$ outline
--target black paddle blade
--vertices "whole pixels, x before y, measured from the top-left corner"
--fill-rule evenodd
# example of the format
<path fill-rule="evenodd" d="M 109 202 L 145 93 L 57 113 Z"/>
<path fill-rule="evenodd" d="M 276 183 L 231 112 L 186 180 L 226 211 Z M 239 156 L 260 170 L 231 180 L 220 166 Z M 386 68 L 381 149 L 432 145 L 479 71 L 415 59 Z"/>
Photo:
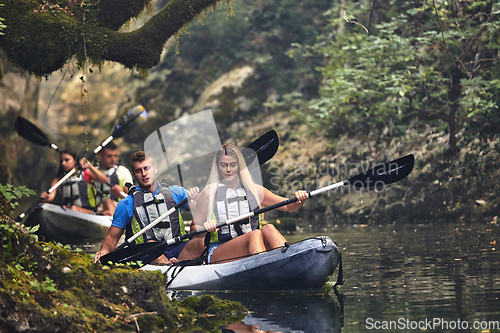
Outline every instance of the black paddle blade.
<path fill-rule="evenodd" d="M 260 166 L 265 163 L 273 157 L 277 151 L 279 146 L 279 139 L 277 134 L 275 130 L 271 130 L 266 133 L 248 145 L 242 152 L 245 159 L 247 165 L 250 165 L 254 160 L 257 155 L 259 164 Z"/>
<path fill-rule="evenodd" d="M 136 245 L 130 245 L 123 248 L 117 251 L 113 251 L 105 255 L 100 258 L 100 262 L 103 264 L 115 263 L 141 262 L 144 264 L 148 264 L 163 254 L 165 250 L 167 245 L 165 241 L 159 242 L 152 242 L 144 243 Z"/>
<path fill-rule="evenodd" d="M 146 109 L 141 105 L 137 105 L 126 113 L 118 122 L 115 126 L 112 135 L 114 138 L 118 138 L 124 135 L 126 131 L 130 124 L 137 120 L 141 120 L 141 122 L 146 119 L 147 115 Z"/>
<path fill-rule="evenodd" d="M 31 122 L 21 116 L 17 116 L 15 123 L 15 129 L 18 134 L 25 139 L 31 142 L 41 146 L 50 146 L 51 143 L 47 136 L 35 125 Z"/>
<path fill-rule="evenodd" d="M 414 164 L 414 154 L 410 154 L 398 159 L 378 165 L 362 173 L 347 180 L 348 183 L 358 188 L 363 188 L 369 190 L 377 188 L 381 188 L 387 185 L 401 180 L 408 176 L 408 174 L 412 171 Z"/>

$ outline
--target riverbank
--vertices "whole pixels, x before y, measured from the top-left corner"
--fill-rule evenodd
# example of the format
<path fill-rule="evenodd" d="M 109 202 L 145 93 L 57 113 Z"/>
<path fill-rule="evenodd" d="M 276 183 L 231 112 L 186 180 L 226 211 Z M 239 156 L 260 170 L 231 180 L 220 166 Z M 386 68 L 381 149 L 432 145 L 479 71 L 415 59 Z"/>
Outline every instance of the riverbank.
<path fill-rule="evenodd" d="M 260 126 L 253 129 L 255 133 L 262 132 L 270 128 L 275 128 L 280 137 L 280 147 L 278 153 L 263 169 L 263 180 L 270 190 L 283 196 L 292 197 L 295 190 L 302 189 L 313 190 L 348 178 L 372 166 L 392 160 L 408 154 L 415 154 L 415 167 L 406 179 L 390 185 L 380 191 L 366 192 L 357 191 L 352 188 L 345 188 L 310 199 L 298 213 L 285 215 L 295 219 L 296 226 L 308 230 L 316 230 L 342 223 L 423 223 L 427 221 L 472 219 L 490 222 L 497 216 L 500 203 L 500 185 L 497 181 L 500 172 L 496 166 L 500 165 L 500 135 L 476 137 L 464 130 L 458 133 L 458 154 L 449 155 L 449 134 L 437 128 L 415 122 L 401 133 L 389 128 L 376 135 L 367 135 L 360 133 L 352 137 L 344 136 L 334 140 L 322 133 L 311 133 L 311 129 L 287 113 L 268 116 L 260 121 Z M 268 220 L 283 218 L 285 214 L 278 212 L 265 213 Z"/>
<path fill-rule="evenodd" d="M 75 252 L 59 244 L 39 242 L 21 225 L 14 223 L 8 216 L 2 215 L 0 219 L 0 235 L 1 239 L 0 256 L 0 330 L 7 332 L 100 332 L 105 331 L 120 332 L 155 331 L 178 332 L 197 329 L 211 331 L 222 325 L 232 323 L 246 317 L 247 311 L 240 303 L 219 300 L 211 296 L 189 298 L 181 302 L 169 299 L 166 292 L 165 278 L 161 273 L 139 271 L 127 266 L 113 267 L 95 265 L 91 256 L 82 252 Z"/>

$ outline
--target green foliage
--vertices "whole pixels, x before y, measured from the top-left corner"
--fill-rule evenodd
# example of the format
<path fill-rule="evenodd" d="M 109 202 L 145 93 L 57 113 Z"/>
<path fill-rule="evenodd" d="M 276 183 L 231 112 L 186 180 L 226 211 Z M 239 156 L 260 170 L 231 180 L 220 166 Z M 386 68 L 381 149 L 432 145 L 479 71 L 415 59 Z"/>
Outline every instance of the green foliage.
<path fill-rule="evenodd" d="M 354 2 L 343 6 L 336 4 L 327 14 L 330 18 L 330 25 L 315 45 L 297 45 L 289 52 L 292 57 L 323 55 L 323 64 L 317 68 L 324 77 L 320 88 L 320 97 L 310 102 L 304 115 L 315 126 L 338 134 L 347 133 L 352 134 L 388 128 L 392 131 L 400 125 L 406 125 L 415 118 L 428 122 L 436 120 L 446 122 L 451 132 L 473 118 L 477 120 L 498 112 L 499 81 L 500 77 L 498 58 L 498 34 L 500 23 L 495 19 L 499 9 L 484 1 L 458 2 L 414 1 L 376 2 L 375 13 L 379 21 L 374 25 L 366 15 L 372 10 L 372 3 Z M 346 17 L 334 17 L 343 11 L 347 12 Z"/>
<path fill-rule="evenodd" d="M 33 190 L 29 189 L 25 186 L 14 187 L 13 185 L 9 184 L 4 185 L 0 183 L 0 193 L 7 201 L 10 205 L 10 208 L 13 212 L 19 205 L 18 201 L 23 195 L 28 197 L 36 194 Z"/>
<path fill-rule="evenodd" d="M 8 255 L 12 254 L 13 250 L 12 237 L 13 232 L 14 234 L 14 230 L 11 225 L 2 223 L 1 225 L 0 223 L 0 228 L 4 229 L 6 233 L 3 233 L 1 241 L 2 247 L 0 251 L 5 254 Z"/>
<path fill-rule="evenodd" d="M 315 40 L 326 20 L 321 14 L 330 7 L 330 1 L 316 0 L 305 2 L 286 0 L 273 1 L 265 0 L 259 0 L 250 2 L 238 1 L 232 3 L 233 16 L 224 11 L 208 12 L 206 16 L 201 18 L 203 24 L 195 22 L 183 33 L 179 34 L 177 48 L 168 51 L 161 64 L 150 72 L 138 94 L 138 100 L 146 99 L 152 95 L 159 96 L 155 100 L 155 107 L 162 111 L 159 115 L 165 123 L 176 119 L 175 110 L 185 110 L 192 106 L 193 101 L 213 82 L 224 73 L 243 65 L 250 65 L 254 70 L 255 83 L 250 78 L 236 94 L 252 97 L 248 112 L 238 112 L 239 106 L 233 102 L 238 97 L 230 94 L 228 88 L 224 93 L 229 96 L 219 98 L 221 104 L 215 117 L 222 130 L 225 125 L 248 119 L 256 112 L 262 112 L 262 105 L 270 95 L 279 96 L 299 91 L 306 97 L 316 94 L 318 86 L 318 73 L 314 70 L 313 63 L 297 64 L 287 56 L 286 51 L 293 42 L 304 43 Z M 221 135 L 224 140 L 227 134 L 222 131 Z"/>
<path fill-rule="evenodd" d="M 32 281 L 28 281 L 33 289 L 34 290 L 44 292 L 55 292 L 58 290 L 55 288 L 55 284 L 53 280 L 46 276 L 45 281 L 40 282 L 36 280 Z"/>

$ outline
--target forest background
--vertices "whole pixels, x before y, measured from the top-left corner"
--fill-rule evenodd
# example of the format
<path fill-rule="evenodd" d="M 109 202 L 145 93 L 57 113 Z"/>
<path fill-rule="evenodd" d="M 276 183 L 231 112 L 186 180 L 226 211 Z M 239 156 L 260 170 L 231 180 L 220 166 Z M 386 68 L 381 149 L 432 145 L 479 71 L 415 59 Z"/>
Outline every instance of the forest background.
<path fill-rule="evenodd" d="M 0 34 L 2 67 L 0 77 L 0 184 L 27 185 L 39 193 L 47 188 L 55 173 L 58 157 L 55 152 L 27 143 L 15 133 L 13 123 L 17 114 L 33 120 L 61 146 L 69 145 L 90 150 L 109 134 L 119 115 L 136 104 L 142 104 L 149 112 L 149 121 L 127 134 L 120 143 L 121 162 L 126 165 L 129 157 L 152 131 L 184 115 L 212 108 L 222 140 L 244 145 L 270 129 L 278 131 L 281 142 L 278 155 L 263 168 L 264 184 L 278 194 L 289 197 L 298 188 L 311 190 L 348 177 L 366 167 L 412 153 L 416 159 L 415 169 L 407 179 L 380 192 L 364 193 L 349 191 L 333 193 L 311 200 L 300 213 L 287 220 L 278 211 L 265 215 L 269 219 L 282 219 L 289 228 L 321 228 L 341 223 L 395 223 L 478 218 L 495 222 L 499 202 L 498 163 L 500 114 L 498 108 L 500 84 L 498 1 L 323 1 L 258 0 L 251 2 L 235 1 L 204 13 L 164 45 L 159 64 L 150 69 L 90 59 L 66 61 L 59 70 L 39 71 L 33 65 L 44 53 L 31 54 L 25 62 L 9 48 L 9 0 L 0 9 Z M 120 29 L 125 31 L 137 29 L 169 1 L 158 0 L 136 19 Z M 46 12 L 60 10 L 45 0 Z"/>
<path fill-rule="evenodd" d="M 59 147 L 72 146 L 87 154 L 110 133 L 117 119 L 129 108 L 141 103 L 149 111 L 148 121 L 118 140 L 121 162 L 126 165 L 132 152 L 141 148 L 146 136 L 161 126 L 200 110 L 212 109 L 222 140 L 245 145 L 272 128 L 280 135 L 280 149 L 274 158 L 262 168 L 266 187 L 289 198 L 297 188 L 311 190 L 345 178 L 369 166 L 414 153 L 415 169 L 406 179 L 378 192 L 338 191 L 309 200 L 298 213 L 285 215 L 279 212 L 266 213 L 283 231 L 302 230 L 317 232 L 341 223 L 434 223 L 443 220 L 469 222 L 474 219 L 496 224 L 499 204 L 499 89 L 499 1 L 383 1 L 266 0 L 222 2 L 207 0 L 23 0 L 0 0 L 0 184 L 24 185 L 39 192 L 47 189 L 56 172 L 59 157 L 54 151 L 28 143 L 14 132 L 14 119 L 20 115 L 35 122 Z M 39 243 L 24 229 L 2 215 L 0 227 L 0 302 L 2 313 L 0 324 L 7 331 L 133 331 L 137 328 L 153 331 L 185 324 L 210 331 L 231 320 L 209 315 L 215 321 L 209 324 L 203 314 L 245 314 L 232 303 L 222 310 L 213 298 L 180 305 L 167 299 L 163 275 L 154 276 L 120 268 L 106 269 L 93 263 L 92 258 L 51 243 Z M 176 6 L 187 15 L 167 16 L 162 7 Z M 170 34 L 169 42 L 144 45 Z M 201 14 L 186 27 L 194 12 Z M 31 197 L 21 203 L 28 206 L 35 198 Z"/>

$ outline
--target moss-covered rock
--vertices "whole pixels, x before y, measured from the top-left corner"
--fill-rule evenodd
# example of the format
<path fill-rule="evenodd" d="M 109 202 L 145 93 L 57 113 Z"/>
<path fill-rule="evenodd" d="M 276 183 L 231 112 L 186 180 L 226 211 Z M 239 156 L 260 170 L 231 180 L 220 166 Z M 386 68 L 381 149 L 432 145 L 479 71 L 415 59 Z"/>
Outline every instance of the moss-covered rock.
<path fill-rule="evenodd" d="M 0 330 L 12 332 L 39 332 L 130 331 L 136 331 L 137 326 L 144 331 L 154 331 L 173 330 L 177 327 L 184 326 L 208 327 L 213 328 L 221 324 L 233 322 L 244 317 L 247 311 L 238 303 L 218 300 L 212 297 L 192 298 L 183 303 L 170 300 L 166 294 L 165 277 L 159 272 L 150 272 L 138 271 L 129 267 L 108 267 L 94 264 L 92 259 L 88 254 L 75 252 L 58 244 L 38 242 L 22 225 L 16 224 L 6 216 L 2 216 L 0 224 Z M 206 314 L 210 314 L 211 319 L 207 321 Z"/>

